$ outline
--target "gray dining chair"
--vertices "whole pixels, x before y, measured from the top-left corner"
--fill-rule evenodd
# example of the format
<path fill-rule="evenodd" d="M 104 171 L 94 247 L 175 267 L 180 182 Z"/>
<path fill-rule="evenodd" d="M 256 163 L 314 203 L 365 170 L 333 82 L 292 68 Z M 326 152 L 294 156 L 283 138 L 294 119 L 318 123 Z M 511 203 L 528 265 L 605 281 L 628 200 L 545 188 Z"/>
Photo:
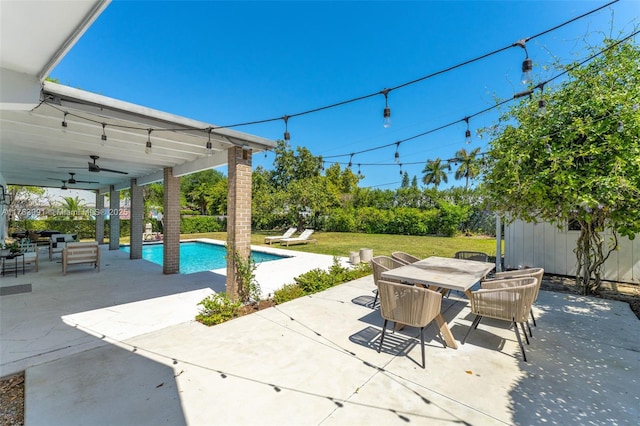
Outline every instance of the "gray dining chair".
<path fill-rule="evenodd" d="M 396 252 L 392 252 L 391 257 L 396 260 L 405 264 L 411 264 L 420 261 L 421 259 L 408 253 L 400 251 L 394 251 Z"/>
<path fill-rule="evenodd" d="M 441 294 L 428 289 L 388 281 L 380 280 L 378 283 L 378 291 L 380 295 L 380 312 L 384 322 L 382 330 L 378 352 L 380 352 L 382 348 L 388 321 L 392 321 L 399 324 L 420 328 L 422 367 L 425 369 L 424 328 L 432 322 L 441 312 Z"/>
<path fill-rule="evenodd" d="M 529 342 L 524 326 L 527 321 L 535 295 L 537 283 L 534 277 L 501 279 L 499 288 L 484 288 L 470 293 L 471 311 L 476 316 L 462 341 L 463 345 L 471 331 L 477 328 L 483 317 L 491 318 L 510 322 L 514 328 L 524 361 L 527 361 L 525 350 L 517 325 L 520 325 L 527 343 Z"/>

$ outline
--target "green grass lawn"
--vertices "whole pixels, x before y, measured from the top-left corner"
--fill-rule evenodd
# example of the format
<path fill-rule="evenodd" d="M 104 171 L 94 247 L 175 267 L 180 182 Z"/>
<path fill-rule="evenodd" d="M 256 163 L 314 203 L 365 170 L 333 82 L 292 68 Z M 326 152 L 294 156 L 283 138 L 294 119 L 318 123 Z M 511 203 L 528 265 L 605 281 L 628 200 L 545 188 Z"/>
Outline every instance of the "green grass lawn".
<path fill-rule="evenodd" d="M 348 257 L 350 251 L 357 251 L 361 248 L 372 248 L 374 255 L 389 255 L 394 251 L 403 251 L 422 258 L 433 256 L 453 257 L 455 252 L 464 250 L 471 251 L 480 251 L 495 257 L 496 251 L 496 243 L 494 238 L 480 237 L 450 237 L 413 236 L 349 233 L 323 232 L 315 232 L 312 237 L 317 240 L 317 244 L 310 243 L 305 245 L 298 245 L 286 247 L 275 242 L 274 247 L 299 251 Z M 216 232 L 214 233 L 190 234 L 183 234 L 181 239 L 196 238 L 211 238 L 226 241 L 226 232 Z M 264 237 L 268 235 L 279 235 L 274 233 L 254 232 L 251 239 L 253 245 L 269 246 L 264 243 Z"/>

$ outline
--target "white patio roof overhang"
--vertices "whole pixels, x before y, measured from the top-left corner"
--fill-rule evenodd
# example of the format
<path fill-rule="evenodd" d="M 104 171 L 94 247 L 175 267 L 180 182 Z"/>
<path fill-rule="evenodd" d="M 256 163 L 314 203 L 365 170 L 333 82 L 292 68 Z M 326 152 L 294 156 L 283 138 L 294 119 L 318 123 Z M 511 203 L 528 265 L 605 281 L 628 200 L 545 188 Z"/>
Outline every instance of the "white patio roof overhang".
<path fill-rule="evenodd" d="M 113 185 L 117 190 L 129 187 L 133 177 L 142 185 L 161 180 L 163 168 L 172 167 L 175 177 L 227 164 L 227 149 L 234 146 L 249 147 L 254 153 L 275 147 L 274 141 L 165 112 L 45 81 L 53 69 L 109 4 L 110 0 L 76 0 L 64 2 L 26 1 L 1 1 L 0 7 L 0 182 L 7 184 L 59 187 L 75 172 L 75 180 L 93 181 L 98 183 L 77 184 L 73 187 L 104 191 Z M 88 162 L 92 162 L 90 155 L 100 156 L 96 163 L 102 168 L 124 171 L 127 175 L 104 171 L 88 172 Z M 151 129 L 152 153 L 146 154 L 147 129 Z M 212 147 L 211 156 L 206 150 L 210 127 Z M 67 128 L 61 126 L 66 111 Z M 102 143 L 103 124 L 107 140 Z"/>
<path fill-rule="evenodd" d="M 164 168 L 173 167 L 173 176 L 181 176 L 227 164 L 227 150 L 235 145 L 250 150 L 254 153 L 273 148 L 277 145 L 271 140 L 179 116 L 45 81 L 42 86 L 39 105 L 30 110 L 3 110 L 0 116 L 0 172 L 8 184 L 49 187 L 62 185 L 62 180 L 68 180 L 70 171 L 76 174 L 74 179 L 98 183 L 79 183 L 74 186 L 79 188 L 106 191 L 113 185 L 117 189 L 129 188 L 132 177 L 136 178 L 138 186 L 162 180 Z M 96 162 L 100 168 L 124 171 L 127 175 L 105 171 L 91 172 L 88 165 L 93 154 L 100 157 Z M 151 129 L 152 154 L 144 153 L 149 134 L 147 129 Z M 211 141 L 211 152 L 206 149 L 207 141 Z M 103 128 L 108 140 L 102 140 Z M 62 126 L 63 119 L 68 126 Z"/>

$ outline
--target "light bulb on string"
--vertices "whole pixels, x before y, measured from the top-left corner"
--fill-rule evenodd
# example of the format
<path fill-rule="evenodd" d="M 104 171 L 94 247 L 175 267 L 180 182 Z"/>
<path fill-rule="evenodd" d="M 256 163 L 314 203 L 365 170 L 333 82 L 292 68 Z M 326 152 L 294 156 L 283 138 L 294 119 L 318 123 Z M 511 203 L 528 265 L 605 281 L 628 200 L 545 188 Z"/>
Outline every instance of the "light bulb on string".
<path fill-rule="evenodd" d="M 68 122 L 67 124 L 66 118 L 68 114 L 68 112 L 64 112 L 63 122 L 62 120 L 61 125 L 64 129 L 65 128 L 68 126 Z"/>
<path fill-rule="evenodd" d="M 358 164 L 358 171 L 357 173 L 360 177 L 361 173 L 361 164 Z"/>
<path fill-rule="evenodd" d="M 152 144 L 150 138 L 150 134 L 151 136 L 152 129 L 148 129 L 148 139 L 146 143 L 145 149 L 145 153 L 148 154 L 152 154 Z"/>
<path fill-rule="evenodd" d="M 394 156 L 394 162 L 397 164 L 399 164 L 400 161 L 399 158 L 400 157 L 398 149 L 399 149 L 400 142 L 396 142 L 396 148 Z"/>
<path fill-rule="evenodd" d="M 524 49 L 526 57 L 522 64 L 522 71 L 521 80 L 522 84 L 526 85 L 531 82 L 532 78 L 532 71 L 533 65 L 532 61 L 529 57 L 528 52 L 526 46 L 527 39 L 522 39 L 513 44 L 514 46 L 518 46 Z"/>
<path fill-rule="evenodd" d="M 103 131 L 101 137 L 101 145 L 104 146 L 106 141 L 107 141 L 107 136 L 105 130 L 106 127 L 106 123 L 102 123 L 102 127 Z"/>
<path fill-rule="evenodd" d="M 390 91 L 390 89 L 385 89 L 380 92 L 380 93 L 384 95 L 385 99 L 385 107 L 383 111 L 383 127 L 388 129 L 391 125 L 391 114 L 390 109 L 388 105 L 388 94 Z"/>
<path fill-rule="evenodd" d="M 208 136 L 208 140 L 206 144 L 206 150 L 207 156 L 211 156 L 212 154 L 212 146 L 211 137 L 212 129 L 213 128 L 209 127 Z"/>
<path fill-rule="evenodd" d="M 546 107 L 546 100 L 544 99 L 540 99 L 538 102 L 538 116 L 542 117 L 542 116 L 546 115 L 547 110 Z"/>
<path fill-rule="evenodd" d="M 288 122 L 289 116 L 285 115 L 283 118 L 285 125 L 284 140 L 285 142 L 289 142 L 290 140 L 290 134 L 288 131 Z"/>
<path fill-rule="evenodd" d="M 403 164 L 399 163 L 399 173 L 402 177 L 403 172 L 402 169 L 402 165 Z"/>
<path fill-rule="evenodd" d="M 547 105 L 546 101 L 544 98 L 543 89 L 544 91 L 544 83 L 542 83 L 537 86 L 540 88 L 541 95 L 541 99 L 538 100 L 538 116 L 541 117 L 545 115 L 547 111 L 546 107 Z"/>
<path fill-rule="evenodd" d="M 350 160 L 349 158 L 348 168 L 351 168 L 352 166 L 352 159 L 354 155 L 353 153 L 351 154 L 350 155 Z"/>
<path fill-rule="evenodd" d="M 470 132 L 469 121 L 470 117 L 465 117 L 464 120 L 466 124 L 467 127 L 465 133 L 465 144 L 471 144 L 472 140 L 471 131 Z"/>

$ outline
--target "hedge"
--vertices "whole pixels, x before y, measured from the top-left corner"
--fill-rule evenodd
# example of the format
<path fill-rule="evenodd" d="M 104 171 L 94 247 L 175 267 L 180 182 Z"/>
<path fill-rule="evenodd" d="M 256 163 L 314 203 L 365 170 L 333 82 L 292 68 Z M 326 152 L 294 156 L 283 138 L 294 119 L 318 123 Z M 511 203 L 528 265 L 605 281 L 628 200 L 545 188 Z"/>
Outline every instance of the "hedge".
<path fill-rule="evenodd" d="M 83 239 L 95 239 L 95 220 L 75 220 L 53 219 L 44 219 L 42 220 L 36 220 L 18 221 L 14 222 L 10 233 L 25 230 L 33 231 L 52 230 L 56 230 L 62 233 L 78 234 L 78 238 Z M 213 216 L 198 216 L 194 217 L 182 216 L 180 222 L 180 232 L 184 234 L 212 232 L 217 232 L 226 230 L 226 220 Z M 126 219 L 120 219 L 120 237 L 126 237 L 130 236 L 130 220 Z M 162 232 L 162 224 L 157 219 L 151 219 L 144 222 L 152 224 L 153 232 Z M 107 237 L 110 231 L 110 221 L 105 219 L 105 226 L 104 232 Z"/>

